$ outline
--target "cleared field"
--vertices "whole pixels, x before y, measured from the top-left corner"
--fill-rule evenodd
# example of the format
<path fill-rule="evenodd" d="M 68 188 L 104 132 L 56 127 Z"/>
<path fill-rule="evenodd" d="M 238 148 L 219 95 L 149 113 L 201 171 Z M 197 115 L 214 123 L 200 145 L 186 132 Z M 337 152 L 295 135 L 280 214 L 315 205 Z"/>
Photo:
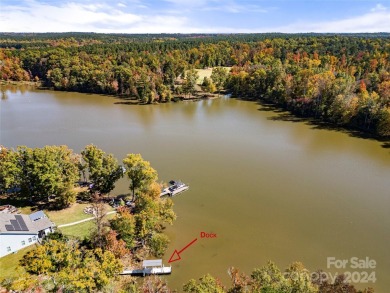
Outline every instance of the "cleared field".
<path fill-rule="evenodd" d="M 204 79 L 204 77 L 206 77 L 210 78 L 212 72 L 212 68 L 209 68 L 205 69 L 196 69 L 196 72 L 197 70 L 199 76 L 197 80 L 197 84 L 202 84 Z"/>
<path fill-rule="evenodd" d="M 212 73 L 212 69 L 214 68 L 207 68 L 205 69 L 196 69 L 196 72 L 197 70 L 199 76 L 197 82 L 197 84 L 202 84 L 204 79 L 204 77 L 206 77 L 210 78 Z M 231 67 L 222 67 L 229 71 L 231 70 Z"/>

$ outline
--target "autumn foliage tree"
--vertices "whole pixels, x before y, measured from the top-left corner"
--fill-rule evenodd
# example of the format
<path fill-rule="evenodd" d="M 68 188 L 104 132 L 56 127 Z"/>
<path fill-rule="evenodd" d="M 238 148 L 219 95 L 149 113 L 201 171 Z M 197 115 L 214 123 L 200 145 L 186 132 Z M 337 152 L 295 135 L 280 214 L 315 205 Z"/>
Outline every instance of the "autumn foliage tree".
<path fill-rule="evenodd" d="M 118 163 L 117 159 L 111 154 L 107 154 L 96 146 L 92 144 L 86 146 L 84 150 L 81 153 L 83 161 L 78 167 L 82 170 L 87 170 L 90 180 L 93 186 L 91 190 L 98 192 L 102 194 L 107 194 L 115 188 L 116 181 L 120 179 L 123 175 L 123 169 Z"/>
<path fill-rule="evenodd" d="M 73 190 L 75 182 L 79 179 L 79 172 L 77 166 L 77 155 L 66 146 L 46 146 L 42 148 L 36 148 L 32 149 L 24 146 L 20 146 L 15 150 L 5 148 L 1 146 L 0 155 L 1 164 L 0 169 L 0 187 L 4 192 L 6 188 L 17 187 L 17 193 L 29 199 L 31 203 L 35 203 L 40 202 L 45 203 L 54 202 L 57 207 L 62 208 L 66 207 L 75 202 L 76 196 L 76 192 Z"/>
<path fill-rule="evenodd" d="M 82 249 L 77 242 L 71 240 L 65 241 L 49 240 L 35 249 L 26 253 L 21 262 L 26 271 L 34 275 L 45 275 L 49 280 L 47 285 L 53 288 L 54 291 L 59 290 L 69 292 L 90 292 L 95 290 L 99 290 L 109 283 L 110 279 L 117 277 L 117 274 L 122 271 L 122 266 L 119 260 L 115 258 L 114 254 L 109 251 L 103 252 L 101 249 L 89 250 Z"/>
<path fill-rule="evenodd" d="M 157 180 L 157 174 L 156 170 L 151 167 L 149 162 L 144 160 L 140 154 L 128 154 L 124 160 L 123 160 L 126 170 L 125 172 L 130 181 L 130 190 L 132 191 L 133 201 L 135 200 L 136 196 L 136 191 L 145 191 L 153 182 Z"/>
<path fill-rule="evenodd" d="M 214 67 L 212 71 L 211 78 L 214 84 L 215 84 L 218 91 L 219 92 L 223 89 L 228 76 L 228 72 L 225 68 L 221 67 Z"/>
<path fill-rule="evenodd" d="M 119 239 L 123 240 L 126 244 L 126 247 L 130 249 L 134 247 L 135 245 L 135 241 L 136 237 L 135 232 L 135 222 L 134 217 L 125 206 L 117 209 L 117 213 L 115 217 L 116 218 L 111 219 L 110 222 L 110 227 L 114 230 L 115 230 L 119 237 Z"/>
<path fill-rule="evenodd" d="M 118 234 L 115 230 L 110 230 L 105 236 L 105 243 L 104 248 L 114 254 L 116 258 L 122 258 L 130 254 L 130 250 L 126 248 L 126 242 L 122 239 L 118 239 Z"/>

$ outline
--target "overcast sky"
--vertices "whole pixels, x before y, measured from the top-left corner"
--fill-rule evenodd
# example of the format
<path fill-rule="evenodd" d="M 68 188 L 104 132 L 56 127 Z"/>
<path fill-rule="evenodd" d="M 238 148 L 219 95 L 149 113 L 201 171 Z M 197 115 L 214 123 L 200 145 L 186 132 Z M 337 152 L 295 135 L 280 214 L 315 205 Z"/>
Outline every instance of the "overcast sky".
<path fill-rule="evenodd" d="M 371 0 L 307 0 L 303 1 L 289 0 L 123 0 L 119 1 L 97 0 L 0 0 L 0 32 L 68 32 L 72 31 L 114 33 L 193 33 L 278 32 L 390 32 L 390 0 L 375 1 Z"/>

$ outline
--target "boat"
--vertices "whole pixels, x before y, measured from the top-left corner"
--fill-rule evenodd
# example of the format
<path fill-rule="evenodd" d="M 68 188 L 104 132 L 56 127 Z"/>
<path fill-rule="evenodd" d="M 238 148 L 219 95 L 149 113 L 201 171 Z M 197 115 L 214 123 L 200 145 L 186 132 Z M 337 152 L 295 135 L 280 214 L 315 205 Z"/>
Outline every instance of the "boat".
<path fill-rule="evenodd" d="M 160 195 L 160 197 L 165 196 L 173 196 L 180 193 L 185 191 L 189 189 L 189 186 L 184 183 L 180 181 L 171 180 L 169 183 L 171 185 L 168 187 L 163 189 Z"/>
<path fill-rule="evenodd" d="M 120 275 L 144 276 L 153 275 L 164 275 L 171 274 L 172 270 L 171 266 L 167 267 L 163 265 L 162 260 L 163 259 L 159 259 L 155 260 L 144 260 L 141 269 L 136 269 L 124 270 Z"/>

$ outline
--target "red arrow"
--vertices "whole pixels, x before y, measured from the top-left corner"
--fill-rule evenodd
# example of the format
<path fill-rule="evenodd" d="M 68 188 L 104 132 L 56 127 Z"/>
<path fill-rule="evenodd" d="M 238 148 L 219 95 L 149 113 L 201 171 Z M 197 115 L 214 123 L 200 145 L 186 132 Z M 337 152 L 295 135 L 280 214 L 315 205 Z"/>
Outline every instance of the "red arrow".
<path fill-rule="evenodd" d="M 168 262 L 169 263 L 177 261 L 181 259 L 180 254 L 181 253 L 190 246 L 197 241 L 197 238 L 196 238 L 192 241 L 182 249 L 179 251 L 175 250 L 170 258 Z"/>

